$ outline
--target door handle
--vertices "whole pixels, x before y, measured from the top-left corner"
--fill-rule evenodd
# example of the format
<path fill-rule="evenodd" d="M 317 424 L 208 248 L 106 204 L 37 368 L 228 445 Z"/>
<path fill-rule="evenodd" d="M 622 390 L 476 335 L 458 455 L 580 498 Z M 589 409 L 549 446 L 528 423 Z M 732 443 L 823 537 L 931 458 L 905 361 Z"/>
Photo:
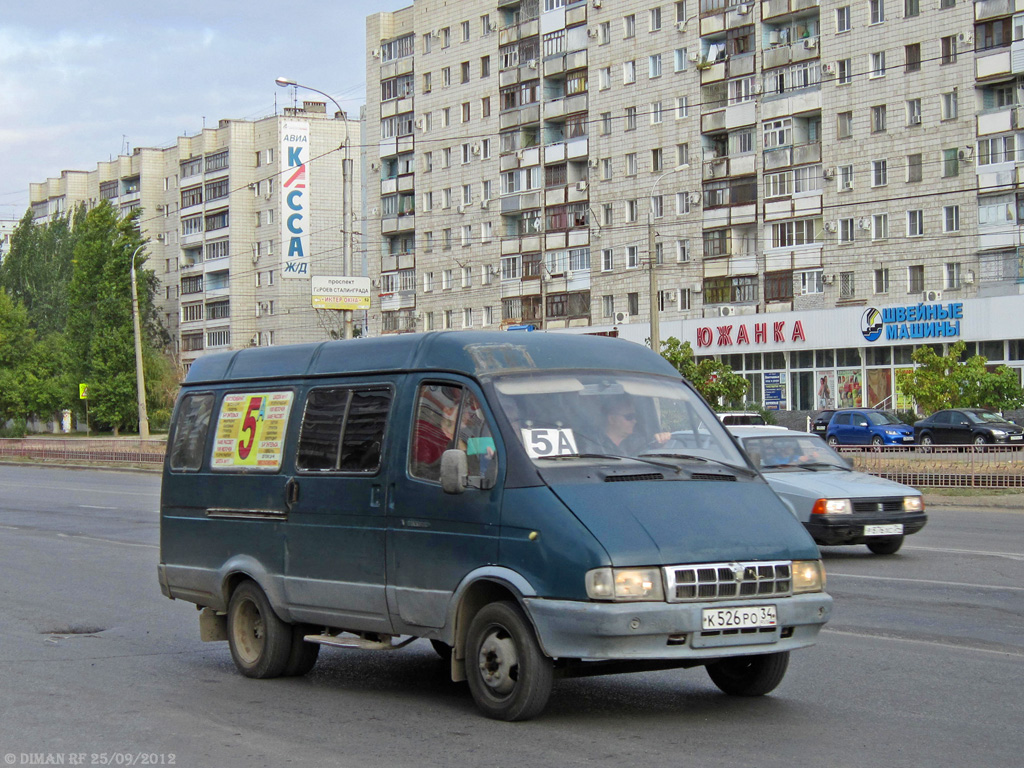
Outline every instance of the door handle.
<path fill-rule="evenodd" d="M 286 484 L 285 491 L 285 504 L 286 508 L 289 512 L 292 511 L 292 507 L 299 501 L 299 486 L 298 481 L 294 478 L 290 478 Z"/>

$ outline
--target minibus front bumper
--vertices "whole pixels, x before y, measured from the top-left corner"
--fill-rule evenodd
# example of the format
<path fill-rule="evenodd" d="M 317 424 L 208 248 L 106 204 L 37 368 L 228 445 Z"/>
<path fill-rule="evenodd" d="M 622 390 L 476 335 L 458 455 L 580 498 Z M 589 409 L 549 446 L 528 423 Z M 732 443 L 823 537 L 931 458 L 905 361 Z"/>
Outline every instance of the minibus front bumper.
<path fill-rule="evenodd" d="M 545 654 L 553 658 L 596 660 L 686 659 L 713 659 L 736 655 L 772 653 L 792 650 L 814 644 L 821 627 L 830 617 L 833 600 L 827 593 L 818 592 L 758 601 L 744 600 L 686 603 L 647 602 L 614 603 L 526 598 L 524 602 Z M 702 626 L 703 609 L 748 608 L 760 603 L 775 605 L 777 620 L 774 627 L 706 631 Z"/>

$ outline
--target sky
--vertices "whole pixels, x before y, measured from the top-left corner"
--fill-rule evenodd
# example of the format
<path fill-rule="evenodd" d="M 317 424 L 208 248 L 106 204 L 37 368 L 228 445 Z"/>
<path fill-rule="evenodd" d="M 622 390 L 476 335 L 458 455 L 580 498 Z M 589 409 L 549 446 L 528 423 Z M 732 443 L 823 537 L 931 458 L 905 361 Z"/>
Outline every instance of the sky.
<path fill-rule="evenodd" d="M 258 119 L 292 105 L 294 89 L 277 87 L 274 80 L 281 75 L 330 94 L 352 116 L 365 101 L 365 16 L 377 12 L 398 10 L 412 1 L 398 0 L 247 2 L 178 0 L 172 3 L 65 0 L 10 0 L 0 16 L 0 219 L 20 219 L 29 205 L 29 184 L 60 176 L 62 170 L 94 170 L 97 164 L 140 147 L 168 147 L 181 135 L 193 135 L 223 119 Z M 321 98 L 308 91 L 298 91 L 299 100 Z"/>

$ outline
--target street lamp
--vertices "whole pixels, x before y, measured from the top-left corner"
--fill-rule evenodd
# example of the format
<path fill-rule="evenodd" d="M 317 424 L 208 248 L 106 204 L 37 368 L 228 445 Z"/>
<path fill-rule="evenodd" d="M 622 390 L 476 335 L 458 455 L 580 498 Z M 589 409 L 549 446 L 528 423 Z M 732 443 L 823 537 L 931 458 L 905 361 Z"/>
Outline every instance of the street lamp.
<path fill-rule="evenodd" d="M 343 272 L 346 277 L 350 276 L 352 272 L 351 243 L 352 232 L 351 219 L 351 186 L 352 180 L 348 121 L 347 114 L 342 108 L 336 99 L 323 91 L 301 84 L 294 80 L 282 76 L 275 79 L 276 84 L 280 87 L 290 87 L 301 88 L 321 95 L 333 102 L 342 118 L 345 130 L 343 142 L 344 154 L 342 167 L 343 263 Z M 352 338 L 352 310 L 344 310 L 344 327 L 343 338 L 348 339 Z"/>
<path fill-rule="evenodd" d="M 137 400 L 140 438 L 146 439 L 150 437 L 148 416 L 146 402 L 139 306 L 136 276 L 136 258 L 146 245 L 140 245 L 132 254 L 131 259 L 130 270 L 134 343 L 136 367 L 136 378 Z"/>
<path fill-rule="evenodd" d="M 651 349 L 660 355 L 660 326 L 657 276 L 655 268 L 656 264 L 655 254 L 656 248 L 654 222 L 654 197 L 657 186 L 666 176 L 689 168 L 689 164 L 683 164 L 663 173 L 657 178 L 652 186 L 649 194 L 648 227 L 649 279 L 650 329 Z"/>

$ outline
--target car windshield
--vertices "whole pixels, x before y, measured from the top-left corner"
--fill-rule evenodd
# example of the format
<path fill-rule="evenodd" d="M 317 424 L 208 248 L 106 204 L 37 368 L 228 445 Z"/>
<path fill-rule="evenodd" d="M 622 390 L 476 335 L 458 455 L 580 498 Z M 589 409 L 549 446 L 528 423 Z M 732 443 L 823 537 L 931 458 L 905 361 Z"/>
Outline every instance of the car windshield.
<path fill-rule="evenodd" d="M 898 424 L 903 424 L 903 423 L 890 414 L 885 412 L 868 412 L 866 415 L 871 424 L 875 425 Z"/>
<path fill-rule="evenodd" d="M 760 464 L 762 470 L 768 471 L 798 468 L 835 469 L 848 469 L 845 461 L 816 435 L 795 433 L 791 435 L 778 435 L 747 437 L 742 440 L 744 448 L 755 462 Z"/>
<path fill-rule="evenodd" d="M 972 422 L 979 423 L 989 423 L 1004 424 L 1008 423 L 1006 419 L 995 413 L 984 411 L 979 412 L 971 411 L 966 412 L 968 417 Z"/>
<path fill-rule="evenodd" d="M 498 402 L 528 454 L 536 462 L 585 455 L 592 457 L 636 457 L 649 454 L 661 461 L 675 457 L 746 467 L 746 462 L 717 417 L 702 401 L 692 388 L 675 379 L 617 372 L 573 372 L 503 376 L 494 381 Z"/>

